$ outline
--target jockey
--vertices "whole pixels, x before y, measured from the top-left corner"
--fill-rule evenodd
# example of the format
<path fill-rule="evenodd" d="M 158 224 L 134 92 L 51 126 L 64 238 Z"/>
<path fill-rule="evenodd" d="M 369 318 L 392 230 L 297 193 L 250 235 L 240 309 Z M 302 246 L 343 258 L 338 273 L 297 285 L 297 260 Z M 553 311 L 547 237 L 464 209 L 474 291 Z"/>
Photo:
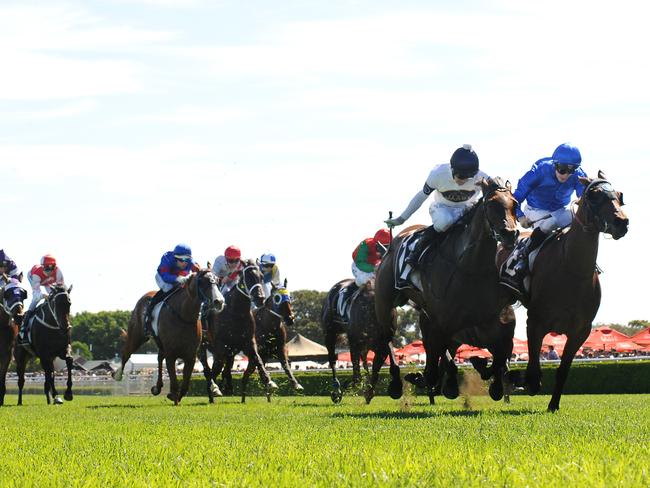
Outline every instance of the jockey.
<path fill-rule="evenodd" d="M 391 228 L 403 224 L 422 204 L 433 192 L 433 200 L 430 206 L 429 211 L 432 221 L 432 226 L 426 228 L 419 239 L 415 248 L 407 260 L 412 267 L 416 266 L 421 253 L 437 236 L 445 231 L 461 218 L 468 210 L 478 202 L 482 193 L 478 184 L 483 178 L 487 179 L 488 175 L 479 170 L 479 159 L 471 145 L 465 144 L 453 153 L 449 164 L 441 164 L 433 168 L 428 177 L 422 190 L 414 196 L 408 206 L 399 217 L 389 219 L 384 222 Z"/>
<path fill-rule="evenodd" d="M 526 202 L 524 209 L 517 208 L 518 219 L 522 227 L 534 229 L 525 246 L 516 250 L 513 257 L 502 270 L 502 283 L 519 292 L 528 268 L 528 255 L 540 245 L 552 231 L 571 225 L 573 217 L 569 205 L 573 191 L 580 198 L 585 188 L 578 179 L 587 175 L 581 168 L 581 154 L 578 148 L 568 143 L 558 145 L 551 157 L 545 157 L 534 163 L 531 169 L 522 176 L 513 195 L 521 205 Z"/>
<path fill-rule="evenodd" d="M 213 272 L 220 279 L 221 292 L 224 296 L 239 282 L 239 272 L 244 268 L 241 259 L 241 251 L 237 246 L 231 245 L 226 248 L 223 255 L 218 256 L 215 260 L 213 266 Z"/>
<path fill-rule="evenodd" d="M 27 333 L 28 328 L 31 317 L 37 305 L 42 299 L 46 299 L 51 291 L 52 286 L 56 284 L 61 284 L 65 285 L 64 279 L 61 271 L 58 267 L 55 257 L 49 254 L 45 254 L 41 259 L 40 265 L 34 265 L 27 275 L 27 278 L 32 288 L 32 300 L 23 320 L 18 337 L 18 344 L 23 345 L 28 342 Z"/>
<path fill-rule="evenodd" d="M 177 244 L 173 251 L 167 252 L 162 256 L 155 278 L 156 282 L 160 288 L 148 303 L 145 315 L 144 328 L 144 336 L 149 338 L 152 334 L 151 322 L 153 309 L 159 303 L 173 290 L 182 285 L 186 282 L 191 272 L 195 272 L 199 270 L 199 266 L 192 257 L 192 252 L 190 246 L 183 244 Z"/>
<path fill-rule="evenodd" d="M 355 282 L 346 287 L 341 288 L 339 303 L 342 305 L 340 309 L 341 315 L 344 316 L 351 298 L 357 291 L 375 277 L 375 270 L 380 263 L 382 258 L 386 253 L 391 241 L 391 235 L 389 229 L 379 229 L 372 238 L 364 239 L 355 249 L 352 254 L 353 262 L 351 268 L 355 278 Z"/>
<path fill-rule="evenodd" d="M 263 277 L 263 288 L 266 300 L 271 294 L 273 287 L 281 287 L 281 281 L 279 269 L 276 263 L 276 257 L 270 253 L 266 253 L 261 256 L 260 261 L 260 266 Z"/>
<path fill-rule="evenodd" d="M 19 270 L 15 262 L 10 258 L 6 254 L 3 249 L 0 249 L 0 282 L 4 282 L 4 281 L 1 275 L 5 275 L 18 281 L 22 281 L 22 274 Z"/>

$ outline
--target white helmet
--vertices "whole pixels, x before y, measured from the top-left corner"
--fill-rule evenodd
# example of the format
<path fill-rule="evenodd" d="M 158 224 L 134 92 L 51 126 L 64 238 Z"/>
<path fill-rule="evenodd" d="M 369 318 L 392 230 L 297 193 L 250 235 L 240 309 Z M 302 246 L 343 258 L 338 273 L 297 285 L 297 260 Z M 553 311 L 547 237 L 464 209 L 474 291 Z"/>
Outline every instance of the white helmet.
<path fill-rule="evenodd" d="M 260 261 L 261 264 L 274 264 L 276 263 L 276 259 L 274 255 L 270 253 L 266 253 L 261 256 Z"/>

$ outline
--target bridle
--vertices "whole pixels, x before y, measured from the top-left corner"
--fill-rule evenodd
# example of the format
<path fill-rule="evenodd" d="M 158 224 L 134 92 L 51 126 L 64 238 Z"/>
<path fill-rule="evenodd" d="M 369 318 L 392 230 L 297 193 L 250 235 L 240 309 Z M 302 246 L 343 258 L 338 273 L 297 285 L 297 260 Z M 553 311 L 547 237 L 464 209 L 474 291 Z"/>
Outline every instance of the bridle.
<path fill-rule="evenodd" d="M 72 327 L 69 323 L 63 328 L 56 313 L 56 298 L 64 294 L 69 299 L 68 291 L 64 289 L 52 295 L 49 295 L 44 304 L 37 308 L 33 318 L 45 327 L 52 330 L 57 330 L 66 332 Z M 52 325 L 45 320 L 45 316 L 44 308 L 46 305 L 49 310 L 50 314 L 54 319 L 56 326 Z M 55 303 L 55 308 L 51 307 L 53 302 Z M 38 315 L 40 311 L 41 316 Z"/>
<path fill-rule="evenodd" d="M 609 223 L 600 216 L 599 211 L 604 201 L 597 205 L 590 200 L 590 196 L 596 193 L 591 191 L 599 187 L 601 192 L 607 196 L 609 200 L 618 200 L 618 196 L 608 180 L 602 179 L 594 179 L 588 184 L 583 193 L 584 202 L 584 206 L 591 215 L 591 223 L 582 222 L 578 216 L 577 212 L 572 209 L 573 214 L 576 221 L 580 226 L 583 232 L 592 232 L 596 231 L 606 233 L 609 228 Z"/>
<path fill-rule="evenodd" d="M 285 317 L 278 313 L 278 311 L 282 303 L 291 302 L 291 297 L 287 289 L 283 287 L 274 287 L 271 296 L 271 308 L 267 308 L 268 312 L 284 321 Z M 284 289 L 285 293 L 281 293 Z"/>
<path fill-rule="evenodd" d="M 209 311 L 214 308 L 216 309 L 216 305 L 212 297 L 207 295 L 201 288 L 200 278 L 206 275 L 211 286 L 216 286 L 217 282 L 216 276 L 210 271 L 208 270 L 202 274 L 197 274 L 196 278 L 197 294 L 198 299 L 199 297 L 201 310 L 205 313 Z"/>
<path fill-rule="evenodd" d="M 250 269 L 257 269 L 257 265 L 251 264 L 242 269 L 239 273 L 241 278 L 240 283 L 235 287 L 238 292 L 242 294 L 246 298 L 252 300 L 251 294 L 254 289 L 258 287 L 262 288 L 262 284 L 260 282 L 256 283 L 249 287 L 246 282 L 246 272 Z"/>
<path fill-rule="evenodd" d="M 491 199 L 497 192 L 504 193 L 508 193 L 507 198 L 513 201 L 515 205 L 518 205 L 517 200 L 512 196 L 511 191 L 507 188 L 499 185 L 489 190 L 487 194 L 482 197 L 484 218 L 487 221 L 491 236 L 494 240 L 500 243 L 503 243 L 503 237 L 501 234 L 501 229 L 497 228 L 497 224 L 493 223 L 490 219 L 488 213 L 488 203 L 495 201 Z M 515 230 L 515 242 L 516 242 L 519 232 L 518 230 Z"/>

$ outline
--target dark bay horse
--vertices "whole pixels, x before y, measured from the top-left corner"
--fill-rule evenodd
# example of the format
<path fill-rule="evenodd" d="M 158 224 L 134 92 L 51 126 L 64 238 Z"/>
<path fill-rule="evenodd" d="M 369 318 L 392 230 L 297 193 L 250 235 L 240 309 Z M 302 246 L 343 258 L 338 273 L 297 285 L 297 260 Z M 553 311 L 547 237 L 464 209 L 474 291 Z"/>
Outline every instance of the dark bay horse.
<path fill-rule="evenodd" d="M 252 260 L 242 261 L 242 269 L 239 273 L 238 283 L 226 293 L 224 310 L 220 313 L 211 310 L 206 316 L 208 333 L 208 341 L 202 342 L 199 356 L 204 369 L 204 375 L 206 379 L 209 402 L 214 403 L 214 396 L 219 395 L 215 380 L 223 370 L 224 386 L 224 393 L 232 395 L 232 383 L 231 370 L 235 355 L 241 351 L 248 357 L 248 365 L 242 376 L 241 388 L 242 402 L 245 402 L 248 379 L 257 366 L 261 380 L 268 390 L 277 389 L 277 385 L 270 378 L 259 355 L 255 335 L 255 320 L 251 311 L 251 306 L 261 307 L 264 303 L 264 292 L 262 288 L 263 277 L 256 263 Z M 213 364 L 211 369 L 207 361 L 207 350 L 213 354 Z"/>
<path fill-rule="evenodd" d="M 327 348 L 329 364 L 332 371 L 332 387 L 331 398 L 334 403 L 339 403 L 343 395 L 341 384 L 337 377 L 336 370 L 337 355 L 335 349 L 339 337 L 344 334 L 347 336 L 350 352 L 353 371 L 352 380 L 352 386 L 358 385 L 361 381 L 360 363 L 367 372 L 367 355 L 378 333 L 378 325 L 375 310 L 375 282 L 373 278 L 359 289 L 350 306 L 350 318 L 348 322 L 341 318 L 337 311 L 338 294 L 340 289 L 355 282 L 351 278 L 339 282 L 331 288 L 324 300 L 321 315 L 321 323 L 325 336 L 325 344 Z M 391 362 L 391 368 L 398 368 L 397 363 Z"/>
<path fill-rule="evenodd" d="M 6 286 L 10 284 L 10 278 L 3 276 L 0 280 L 3 285 L 0 289 L 0 406 L 4 405 L 4 399 L 6 391 L 6 376 L 11 359 L 13 348 L 19 327 L 22 322 L 24 314 L 23 302 L 27 296 L 26 291 L 19 286 Z"/>
<path fill-rule="evenodd" d="M 444 361 L 447 351 L 452 359 L 455 354 L 455 335 L 467 328 L 498 329 L 501 325 L 500 318 L 502 311 L 512 300 L 511 295 L 499 285 L 498 273 L 495 261 L 498 240 L 508 247 L 513 245 L 518 235 L 515 212 L 517 203 L 512 195 L 509 183 L 503 184 L 500 179 L 489 179 L 481 183 L 483 197 L 462 219 L 442 236 L 435 248 L 422 257 L 419 267 L 422 291 L 408 290 L 399 294 L 395 288 L 395 262 L 401 242 L 419 227 L 413 226 L 406 229 L 394 239 L 377 272 L 375 306 L 381 334 L 377 346 L 370 383 L 366 398 L 372 398 L 380 367 L 390 352 L 390 341 L 395 331 L 395 306 L 410 299 L 422 309 L 420 325 L 427 357 L 424 375 L 430 401 L 434 404 L 434 390 L 438 381 L 439 364 L 453 365 L 452 360 Z M 494 357 L 495 381 L 489 386 L 492 399 L 500 399 L 503 395 L 503 375 L 509 358 L 507 348 L 501 340 L 489 346 Z M 391 382 L 402 393 L 398 368 Z M 447 370 L 454 382 L 455 367 Z M 453 394 L 457 396 L 457 388 L 453 388 Z"/>
<path fill-rule="evenodd" d="M 44 390 L 48 404 L 52 403 L 51 394 L 55 405 L 64 403 L 58 395 L 54 380 L 54 359 L 58 357 L 65 360 L 67 369 L 67 388 L 64 394 L 65 401 L 73 400 L 72 385 L 72 373 L 73 359 L 71 355 L 71 334 L 70 311 L 71 305 L 70 294 L 72 287 L 67 288 L 61 284 L 56 284 L 51 287 L 48 297 L 41 304 L 37 306 L 31 318 L 31 338 L 29 348 L 23 346 L 14 348 L 14 356 L 17 368 L 19 393 L 18 398 L 18 405 L 22 405 L 22 392 L 25 381 L 25 371 L 27 360 L 34 355 L 39 358 L 45 374 L 45 381 Z"/>
<path fill-rule="evenodd" d="M 559 409 L 560 399 L 567 376 L 575 354 L 590 334 L 593 320 L 600 305 L 601 291 L 596 265 L 600 233 L 610 234 L 616 241 L 627 233 L 629 221 L 622 209 L 623 194 L 615 190 L 600 171 L 597 179 L 580 178 L 586 188 L 581 198 L 573 221 L 567 233 L 562 233 L 542 247 L 536 259 L 531 277 L 530 296 L 523 304 L 528 307 L 527 328 L 529 360 L 526 372 L 526 381 L 529 393 L 535 395 L 541 387 L 541 372 L 539 358 L 543 337 L 550 332 L 567 335 L 567 340 L 557 373 L 553 394 L 548 406 L 549 411 L 554 412 Z"/>
<path fill-rule="evenodd" d="M 176 406 L 187 393 L 198 347 L 201 340 L 201 328 L 199 316 L 201 310 L 218 313 L 224 306 L 224 299 L 218 288 L 216 276 L 207 268 L 192 274 L 185 284 L 170 294 L 162 306 L 158 315 L 158 325 L 157 342 L 159 346 L 158 361 L 158 377 L 156 385 L 151 389 L 153 395 L 158 395 L 163 388 L 162 370 L 162 361 L 166 362 L 170 383 L 170 391 L 167 396 Z M 124 367 L 132 354 L 149 339 L 144 336 L 144 316 L 148 303 L 154 292 L 149 292 L 139 299 L 131 315 L 122 353 L 122 361 L 120 369 L 113 376 L 118 381 L 122 379 Z M 183 377 L 180 389 L 176 375 L 176 359 L 183 360 Z"/>
<path fill-rule="evenodd" d="M 256 341 L 261 361 L 265 364 L 272 358 L 279 361 L 293 388 L 297 391 L 305 390 L 296 379 L 291 370 L 286 343 L 288 334 L 287 326 L 292 326 L 294 322 L 294 316 L 291 304 L 291 296 L 287 288 L 287 280 L 285 279 L 283 288 L 273 286 L 269 297 L 265 302 L 264 306 L 255 311 Z"/>

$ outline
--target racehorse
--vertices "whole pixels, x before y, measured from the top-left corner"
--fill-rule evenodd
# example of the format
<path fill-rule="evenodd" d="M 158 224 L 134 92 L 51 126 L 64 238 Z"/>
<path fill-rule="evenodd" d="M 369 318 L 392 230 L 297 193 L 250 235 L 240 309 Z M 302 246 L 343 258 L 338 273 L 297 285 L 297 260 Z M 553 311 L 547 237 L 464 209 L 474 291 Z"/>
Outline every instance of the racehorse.
<path fill-rule="evenodd" d="M 0 289 L 0 406 L 3 406 L 6 389 L 6 375 L 11 359 L 12 351 L 18 330 L 24 316 L 23 303 L 27 296 L 26 291 L 19 286 L 6 287 L 10 282 L 10 278 L 3 274 L 0 280 L 4 284 Z"/>
<path fill-rule="evenodd" d="M 67 388 L 64 394 L 64 400 L 69 401 L 73 400 L 72 385 L 72 373 L 73 359 L 71 355 L 71 333 L 70 312 L 71 305 L 70 294 L 73 286 L 67 288 L 62 284 L 53 284 L 47 298 L 36 307 L 28 325 L 31 330 L 31 337 L 29 346 L 22 346 L 14 348 L 14 356 L 17 368 L 19 393 L 18 398 L 18 405 L 22 405 L 22 392 L 25 381 L 25 369 L 28 358 L 34 356 L 39 358 L 45 374 L 44 390 L 48 404 L 52 403 L 51 394 L 55 405 L 64 403 L 58 395 L 54 380 L 54 359 L 58 357 L 65 360 L 67 369 Z"/>
<path fill-rule="evenodd" d="M 405 238 L 424 226 L 411 226 L 400 233 L 393 241 L 376 274 L 376 295 L 375 306 L 381 334 L 377 346 L 371 377 L 366 394 L 367 402 L 372 398 L 381 365 L 390 351 L 390 341 L 395 331 L 395 305 L 411 300 L 422 310 L 420 325 L 427 357 L 424 376 L 430 402 L 434 404 L 434 390 L 438 380 L 439 363 L 449 349 L 450 359 L 442 363 L 451 366 L 447 371 L 452 378 L 449 396 L 456 397 L 458 389 L 455 380 L 455 367 L 451 368 L 457 342 L 452 337 L 464 329 L 478 327 L 485 329 L 498 328 L 503 308 L 512 301 L 511 294 L 500 286 L 495 261 L 498 240 L 508 247 L 513 247 L 518 235 L 515 212 L 517 203 L 512 194 L 509 182 L 504 184 L 499 178 L 481 181 L 483 197 L 460 221 L 439 238 L 435 249 L 422 255 L 418 269 L 423 290 L 411 289 L 399 293 L 395 288 L 395 271 L 398 251 Z M 493 353 L 494 382 L 490 386 L 490 395 L 495 400 L 503 397 L 503 377 L 509 357 L 507 349 L 500 340 L 489 347 Z M 400 398 L 402 386 L 399 376 L 399 369 L 395 368 L 390 387 L 394 389 L 390 396 Z"/>
<path fill-rule="evenodd" d="M 263 364 L 258 352 L 255 335 L 255 322 L 251 309 L 252 304 L 260 308 L 264 303 L 264 292 L 262 288 L 262 275 L 256 263 L 252 260 L 242 261 L 243 266 L 237 284 L 226 293 L 224 309 L 220 314 L 213 310 L 206 314 L 208 341 L 204 341 L 201 345 L 199 356 L 204 369 L 204 375 L 206 379 L 209 402 L 214 403 L 214 396 L 219 396 L 220 392 L 216 384 L 216 379 L 223 370 L 224 394 L 232 394 L 232 385 L 231 368 L 236 354 L 241 350 L 248 357 L 249 363 L 242 376 L 241 389 L 241 402 L 245 403 L 247 382 L 250 376 L 257 366 L 262 381 L 268 390 L 277 390 L 277 385 L 271 379 Z M 207 361 L 207 350 L 213 354 L 213 364 L 211 369 Z"/>
<path fill-rule="evenodd" d="M 332 387 L 331 398 L 334 403 L 339 403 L 343 395 L 340 382 L 337 377 L 336 370 L 337 357 L 335 347 L 338 339 L 343 333 L 347 336 L 350 352 L 353 371 L 352 380 L 352 386 L 361 383 L 360 362 L 368 373 L 367 358 L 368 352 L 377 334 L 378 326 L 375 311 L 375 279 L 370 280 L 360 288 L 350 305 L 349 322 L 339 316 L 337 309 L 339 290 L 352 284 L 355 280 L 347 279 L 339 282 L 331 288 L 323 303 L 321 315 L 321 323 L 325 336 L 325 344 L 327 348 L 329 364 L 332 371 Z M 391 368 L 397 368 L 397 364 L 391 361 Z"/>
<path fill-rule="evenodd" d="M 600 233 L 610 234 L 616 241 L 627 233 L 629 221 L 622 208 L 623 194 L 614 190 L 601 171 L 596 179 L 580 178 L 581 183 L 586 186 L 569 230 L 548 240 L 538 253 L 530 279 L 530 298 L 522 300 L 527 309 L 527 328 L 529 360 L 525 377 L 529 393 L 534 396 L 541 388 L 541 371 L 539 357 L 543 339 L 548 332 L 566 334 L 567 338 L 560 365 L 557 370 L 553 394 L 548 406 L 550 413 L 559 410 L 560 399 L 574 356 L 591 332 L 592 322 L 600 305 L 601 291 L 596 263 Z"/>
<path fill-rule="evenodd" d="M 201 340 L 201 326 L 199 320 L 200 311 L 213 311 L 217 313 L 223 309 L 224 299 L 218 288 L 216 276 L 208 269 L 203 269 L 191 275 L 183 286 L 170 293 L 162 305 L 158 314 L 156 341 L 159 347 L 158 358 L 158 377 L 156 385 L 151 388 L 152 395 L 158 395 L 163 388 L 162 369 L 162 361 L 166 362 L 170 383 L 170 391 L 166 397 L 178 405 L 189 389 L 189 385 L 198 347 Z M 131 315 L 123 349 L 121 367 L 113 376 L 118 381 L 122 379 L 124 367 L 132 354 L 149 339 L 144 334 L 144 316 L 148 303 L 155 292 L 149 292 L 139 299 Z M 179 357 L 184 362 L 183 378 L 179 389 L 176 373 L 176 361 Z"/>
<path fill-rule="evenodd" d="M 294 390 L 303 391 L 304 389 L 296 379 L 291 371 L 286 343 L 288 334 L 287 326 L 292 326 L 294 322 L 294 316 L 291 304 L 291 297 L 287 288 L 287 280 L 285 279 L 283 287 L 272 286 L 270 297 L 266 299 L 264 306 L 255 311 L 256 342 L 261 360 L 265 364 L 272 358 L 278 359 Z M 266 397 L 270 400 L 270 396 Z"/>

